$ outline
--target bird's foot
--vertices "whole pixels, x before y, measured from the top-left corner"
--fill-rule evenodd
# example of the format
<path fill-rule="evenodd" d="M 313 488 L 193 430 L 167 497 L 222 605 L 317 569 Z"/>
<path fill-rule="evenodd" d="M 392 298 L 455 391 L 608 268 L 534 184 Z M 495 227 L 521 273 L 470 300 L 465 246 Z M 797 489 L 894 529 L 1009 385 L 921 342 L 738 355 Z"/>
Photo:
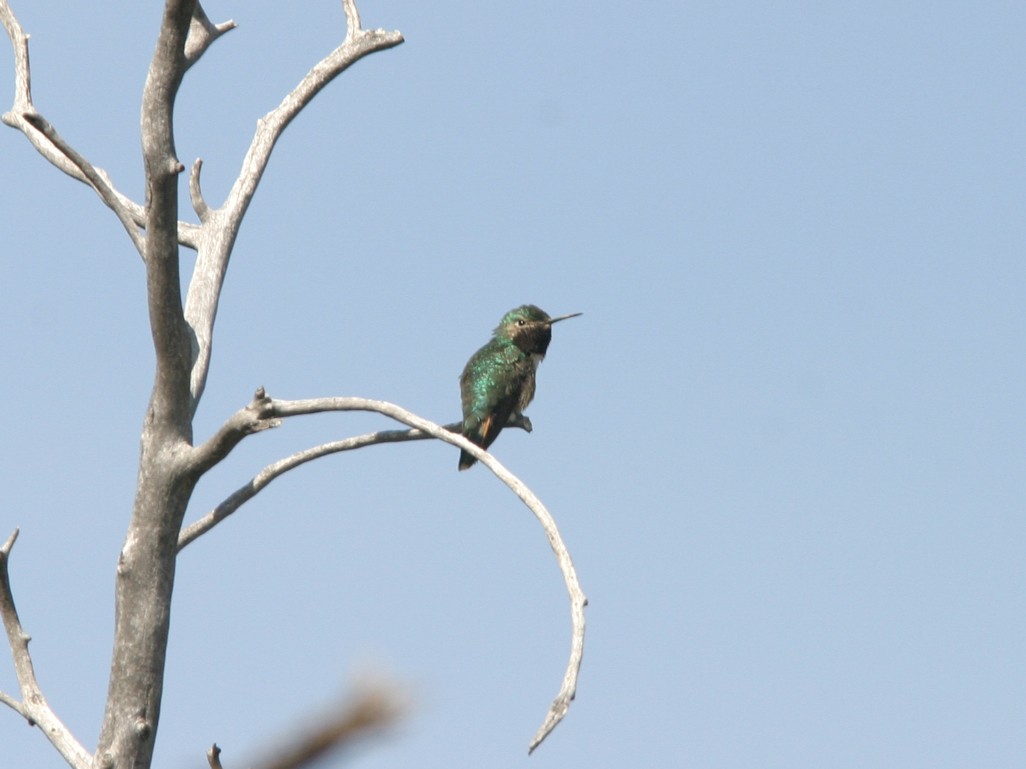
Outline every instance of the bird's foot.
<path fill-rule="evenodd" d="M 516 413 L 512 413 L 507 422 L 507 426 L 520 428 L 529 433 L 533 431 L 533 426 L 530 419 L 525 415 Z"/>

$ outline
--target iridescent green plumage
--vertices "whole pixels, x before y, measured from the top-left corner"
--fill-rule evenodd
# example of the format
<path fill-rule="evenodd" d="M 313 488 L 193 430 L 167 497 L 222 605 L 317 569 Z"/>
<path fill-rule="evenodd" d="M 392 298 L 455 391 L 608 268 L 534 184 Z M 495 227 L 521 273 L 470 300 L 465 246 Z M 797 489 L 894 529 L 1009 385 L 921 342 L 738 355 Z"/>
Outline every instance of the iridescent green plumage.
<path fill-rule="evenodd" d="M 507 313 L 493 333 L 493 337 L 470 358 L 460 378 L 463 414 L 463 435 L 482 448 L 489 447 L 511 418 L 522 418 L 522 412 L 534 397 L 536 368 L 544 357 L 551 339 L 551 324 L 578 315 L 578 313 L 552 318 L 535 305 L 523 305 Z M 460 455 L 459 470 L 468 469 L 476 460 L 465 451 Z"/>

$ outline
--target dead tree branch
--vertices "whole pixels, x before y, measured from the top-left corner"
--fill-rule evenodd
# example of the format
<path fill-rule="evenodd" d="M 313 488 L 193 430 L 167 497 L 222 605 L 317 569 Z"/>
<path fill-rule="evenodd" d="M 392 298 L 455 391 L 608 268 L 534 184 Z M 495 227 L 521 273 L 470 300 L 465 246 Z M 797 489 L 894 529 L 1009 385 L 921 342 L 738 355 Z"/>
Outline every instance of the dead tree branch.
<path fill-rule="evenodd" d="M 141 255 L 144 251 L 142 230 L 147 222 L 144 207 L 119 191 L 105 170 L 93 165 L 74 149 L 36 109 L 31 96 L 31 74 L 28 38 L 10 7 L 8 0 L 0 0 L 0 18 L 11 40 L 15 61 L 15 95 L 13 108 L 2 116 L 3 122 L 21 131 L 35 148 L 53 165 L 71 177 L 92 187 L 103 201 L 116 215 Z M 208 18 L 198 3 L 191 21 L 185 49 L 185 70 L 195 63 L 216 39 L 237 26 L 233 20 L 214 25 Z M 178 222 L 178 239 L 182 245 L 196 250 L 199 232 L 198 226 L 185 222 Z"/>
<path fill-rule="evenodd" d="M 130 207 L 123 202 L 117 191 L 111 184 L 105 173 L 91 164 L 62 138 L 53 127 L 38 113 L 24 112 L 21 117 L 48 140 L 52 146 L 64 155 L 82 175 L 87 183 L 91 185 L 103 201 L 114 213 L 123 226 L 141 257 L 145 257 L 145 244 L 143 235 Z"/>
<path fill-rule="evenodd" d="M 282 420 L 274 418 L 271 398 L 267 397 L 264 389 L 261 387 L 256 390 L 252 402 L 231 416 L 212 438 L 194 450 L 192 462 L 197 472 L 201 474 L 222 461 L 243 438 L 253 433 L 278 426 Z"/>
<path fill-rule="evenodd" d="M 96 754 L 97 769 L 145 769 L 151 765 L 163 691 L 175 572 L 176 538 L 198 478 L 181 459 L 192 443 L 192 407 L 189 389 L 192 337 L 183 316 L 181 296 L 178 207 L 179 176 L 184 169 L 176 156 L 173 119 L 174 103 L 187 66 L 185 48 L 197 0 L 167 0 L 143 90 L 141 114 L 142 144 L 147 195 L 145 257 L 147 304 L 155 357 L 155 379 L 142 429 L 139 473 L 132 513 L 116 571 L 114 637 L 108 689 Z"/>
<path fill-rule="evenodd" d="M 289 471 L 312 460 L 332 454 L 379 444 L 429 439 L 434 437 L 422 431 L 408 429 L 380 431 L 322 444 L 300 451 L 266 466 L 249 481 L 230 495 L 207 514 L 182 530 L 177 541 L 179 551 L 234 513 L 244 504 L 254 497 L 274 480 Z M 459 425 L 453 424 L 443 429 L 458 429 Z"/>
<path fill-rule="evenodd" d="M 239 174 L 222 206 L 215 210 L 210 207 L 201 194 L 199 180 L 201 165 L 198 160 L 193 167 L 190 183 L 191 201 L 202 226 L 196 262 L 186 298 L 185 316 L 195 336 L 194 362 L 191 383 L 194 408 L 199 404 L 209 369 L 212 335 L 220 296 L 232 250 L 243 219 L 256 191 L 275 145 L 285 129 L 322 89 L 353 64 L 370 54 L 397 46 L 404 41 L 399 31 L 363 30 L 353 0 L 343 2 L 348 32 L 342 44 L 314 65 L 277 107 L 258 120 L 255 135 L 243 160 Z"/>
<path fill-rule="evenodd" d="M 19 532 L 17 528 L 0 548 L 0 613 L 12 654 L 21 696 L 20 701 L 1 691 L 0 700 L 25 718 L 28 723 L 39 727 L 47 738 L 70 765 L 76 769 L 91 769 L 93 759 L 55 714 L 47 702 L 37 680 L 29 648 L 30 636 L 23 630 L 15 604 L 11 588 L 8 566 L 10 554 Z"/>
<path fill-rule="evenodd" d="M 15 93 L 13 107 L 1 117 L 4 123 L 22 132 L 39 153 L 58 169 L 73 178 L 92 187 L 103 201 L 117 216 L 138 250 L 142 253 L 140 228 L 144 228 L 146 219 L 144 207 L 119 191 L 105 170 L 93 165 L 71 147 L 42 116 L 34 105 L 31 92 L 31 74 L 28 38 L 11 8 L 8 0 L 0 0 L 0 22 L 5 28 L 12 45 L 15 63 Z M 195 249 L 198 229 L 195 225 L 179 223 L 179 237 L 182 244 Z"/>
<path fill-rule="evenodd" d="M 189 32 L 185 45 L 185 69 L 191 67 L 219 37 L 237 27 L 233 19 L 216 25 L 210 21 L 199 2 L 197 2 L 191 19 Z"/>
<path fill-rule="evenodd" d="M 232 514 L 277 478 L 295 468 L 320 457 L 373 445 L 431 439 L 436 438 L 431 432 L 415 429 L 378 431 L 322 444 L 296 452 L 265 467 L 249 481 L 230 495 L 206 515 L 184 528 L 177 539 L 179 551 Z M 267 397 L 263 388 L 258 388 L 252 402 L 232 415 L 214 436 L 196 450 L 194 461 L 201 467 L 212 466 L 223 459 L 244 437 L 258 431 L 279 426 L 283 419 L 275 416 L 274 401 Z M 519 428 L 531 433 L 532 425 L 525 415 L 511 416 L 507 426 Z M 441 427 L 447 432 L 459 434 L 463 425 L 457 421 Z M 346 399 L 365 404 L 367 399 Z"/>
<path fill-rule="evenodd" d="M 293 401 L 271 400 L 263 405 L 265 415 L 278 419 L 334 411 L 369 411 L 383 414 L 410 427 L 413 431 L 388 431 L 369 434 L 318 446 L 294 454 L 267 467 L 246 485 L 240 488 L 204 517 L 182 530 L 177 544 L 180 550 L 226 518 L 280 475 L 313 459 L 333 453 L 379 443 L 421 439 L 427 435 L 468 451 L 514 492 L 532 512 L 543 527 L 563 576 L 570 600 L 572 632 L 570 657 L 562 685 L 541 726 L 529 744 L 529 752 L 533 751 L 565 716 L 574 697 L 583 653 L 585 630 L 584 608 L 587 600 L 580 586 L 570 554 L 549 511 L 531 490 L 492 456 L 452 429 L 455 425 L 443 427 L 388 402 L 354 397 L 330 397 Z"/>

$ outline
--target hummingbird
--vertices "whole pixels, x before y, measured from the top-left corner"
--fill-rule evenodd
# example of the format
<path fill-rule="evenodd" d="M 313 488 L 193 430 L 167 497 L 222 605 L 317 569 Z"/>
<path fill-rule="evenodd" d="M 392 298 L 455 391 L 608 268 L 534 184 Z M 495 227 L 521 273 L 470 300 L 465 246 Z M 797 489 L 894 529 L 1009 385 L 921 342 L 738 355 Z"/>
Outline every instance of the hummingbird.
<path fill-rule="evenodd" d="M 511 419 L 530 425 L 522 413 L 534 397 L 537 369 L 551 342 L 551 324 L 583 314 L 574 313 L 553 318 L 536 306 L 527 303 L 505 314 L 488 342 L 470 357 L 460 377 L 463 418 L 461 433 L 473 443 L 484 449 L 488 448 Z M 477 460 L 465 451 L 461 451 L 458 467 L 461 471 L 471 467 Z"/>

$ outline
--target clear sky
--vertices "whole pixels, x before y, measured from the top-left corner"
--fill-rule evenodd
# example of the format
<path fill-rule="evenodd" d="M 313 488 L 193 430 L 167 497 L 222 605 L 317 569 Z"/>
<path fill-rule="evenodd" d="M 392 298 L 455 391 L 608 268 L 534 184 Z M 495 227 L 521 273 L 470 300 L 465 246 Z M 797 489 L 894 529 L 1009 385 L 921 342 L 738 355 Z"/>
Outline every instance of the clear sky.
<path fill-rule="evenodd" d="M 235 768 L 362 676 L 384 672 L 409 690 L 413 711 L 397 730 L 350 756 L 351 767 L 682 767 L 815 769 L 1021 767 L 1026 759 L 1026 356 L 1026 151 L 1026 8 L 1014 2 L 740 3 L 736 2 L 452 3 L 362 0 L 364 26 L 402 29 L 406 44 L 358 63 L 316 100 L 284 134 L 241 231 L 222 301 L 208 390 L 196 422 L 202 439 L 261 385 L 281 399 L 350 394 L 391 400 L 440 423 L 458 418 L 458 372 L 508 308 L 527 302 L 583 317 L 558 325 L 531 409 L 534 433 L 505 432 L 493 452 L 544 499 L 562 528 L 590 601 L 588 638 L 578 697 L 565 722 L 530 759 L 525 748 L 557 691 L 570 645 L 567 597 L 546 540 L 528 511 L 481 467 L 457 474 L 457 450 L 434 442 L 374 448 L 322 460 L 285 476 L 180 559 L 157 765 L 196 768 L 214 740 Z M 119 224 L 90 190 L 53 170 L 15 130 L 0 129 L 3 345 L 0 539 L 20 525 L 11 574 L 43 689 L 57 712 L 91 750 L 103 711 L 113 623 L 113 570 L 132 504 L 140 428 L 153 370 L 141 265 Z M 159 3 L 12 1 L 31 42 L 35 104 L 71 143 L 141 201 L 138 101 L 159 20 Z M 203 157 L 207 200 L 222 201 L 259 118 L 345 33 L 338 2 L 209 2 L 208 15 L 240 23 L 188 73 L 177 108 L 179 158 Z M 270 461 L 303 447 L 389 425 L 369 416 L 325 415 L 252 437 L 196 490 L 192 521 Z M 42 734 L 0 711 L 0 750 L 6 767 L 61 766 Z M 13 103 L 13 63 L 0 46 L 0 110 Z M 11 665 L 0 658 L 0 688 L 16 689 Z"/>

